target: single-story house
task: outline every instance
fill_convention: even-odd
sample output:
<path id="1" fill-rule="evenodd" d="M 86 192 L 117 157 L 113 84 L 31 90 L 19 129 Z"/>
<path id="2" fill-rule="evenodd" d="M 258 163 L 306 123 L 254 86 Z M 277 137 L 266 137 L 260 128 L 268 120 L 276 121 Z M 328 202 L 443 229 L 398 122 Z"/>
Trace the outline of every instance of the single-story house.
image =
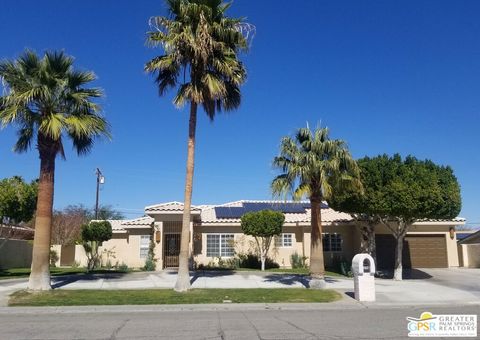
<path id="1" fill-rule="evenodd" d="M 32 260 L 32 241 L 35 230 L 24 225 L 8 225 L 0 224 L 0 270 L 3 269 L 25 267 L 29 267 Z"/>
<path id="2" fill-rule="evenodd" d="M 240 223 L 241 216 L 246 212 L 267 209 L 282 211 L 286 216 L 282 234 L 276 238 L 269 256 L 282 267 L 291 267 L 290 256 L 295 253 L 308 259 L 310 255 L 310 202 L 240 200 L 220 205 L 206 205 L 192 206 L 191 213 L 190 234 L 191 254 L 196 265 L 207 264 L 223 259 L 232 258 L 234 254 L 252 252 L 253 238 L 243 234 Z M 131 220 L 111 221 L 113 229 L 113 238 L 102 245 L 104 264 L 107 256 L 112 264 L 123 262 L 130 267 L 142 267 L 147 257 L 151 236 L 153 235 L 158 269 L 177 267 L 180 244 L 180 236 L 183 204 L 179 202 L 168 202 L 145 207 L 146 216 Z M 455 227 L 466 223 L 464 219 L 457 218 L 450 220 L 424 220 L 414 223 L 406 236 L 404 248 L 404 268 L 455 267 L 459 266 Z M 340 260 L 350 261 L 356 253 L 360 252 L 361 233 L 351 215 L 333 210 L 324 202 L 321 209 L 325 263 L 329 266 Z M 394 240 L 389 230 L 380 225 L 376 228 L 377 258 L 379 268 L 392 268 L 394 263 Z M 86 261 L 81 249 L 64 248 L 60 252 L 60 264 L 66 265 L 74 260 L 84 266 Z"/>
<path id="3" fill-rule="evenodd" d="M 459 260 L 461 266 L 465 267 L 476 268 L 480 268 L 480 230 L 472 233 L 464 238 L 458 242 Z"/>

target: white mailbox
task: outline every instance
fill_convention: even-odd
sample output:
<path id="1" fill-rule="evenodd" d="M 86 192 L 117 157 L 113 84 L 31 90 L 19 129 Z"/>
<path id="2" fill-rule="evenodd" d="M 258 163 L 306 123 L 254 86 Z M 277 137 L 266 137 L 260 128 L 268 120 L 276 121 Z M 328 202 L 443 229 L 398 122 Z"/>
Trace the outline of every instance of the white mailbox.
<path id="1" fill-rule="evenodd" d="M 354 275 L 354 287 L 355 299 L 359 301 L 375 301 L 375 264 L 373 258 L 368 254 L 363 253 L 355 255 L 352 261 L 352 271 Z"/>

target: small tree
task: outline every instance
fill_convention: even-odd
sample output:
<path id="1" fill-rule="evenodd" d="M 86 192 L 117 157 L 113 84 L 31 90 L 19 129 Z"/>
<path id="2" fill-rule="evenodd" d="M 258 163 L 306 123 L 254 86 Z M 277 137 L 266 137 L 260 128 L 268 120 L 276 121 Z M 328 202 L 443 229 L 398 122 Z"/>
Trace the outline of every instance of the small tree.
<path id="1" fill-rule="evenodd" d="M 86 253 L 87 259 L 87 270 L 89 271 L 99 266 L 100 262 L 101 255 L 98 253 L 98 249 L 102 242 L 110 240 L 112 236 L 112 227 L 109 221 L 93 221 L 88 224 L 83 224 L 81 234 L 84 248 Z"/>
<path id="2" fill-rule="evenodd" d="M 125 215 L 121 212 L 117 210 L 111 205 L 100 205 L 98 211 L 98 220 L 118 220 L 125 219 Z M 88 210 L 88 212 L 87 216 L 88 220 L 94 220 L 95 218 L 95 208 L 90 209 L 92 210 Z"/>
<path id="3" fill-rule="evenodd" d="M 261 263 L 261 270 L 265 271 L 265 263 L 272 239 L 276 235 L 280 235 L 285 218 L 283 213 L 270 210 L 264 210 L 256 212 L 252 212 L 244 214 L 241 219 L 241 226 L 243 231 L 246 235 L 250 235 L 254 237 L 256 242 L 258 254 L 260 255 Z"/>
<path id="4" fill-rule="evenodd" d="M 155 250 L 155 229 L 154 222 L 152 222 L 151 225 L 150 241 L 149 246 L 148 254 L 147 258 L 145 262 L 144 270 L 149 271 L 155 271 L 156 267 Z"/>
<path id="5" fill-rule="evenodd" d="M 31 220 L 35 212 L 38 189 L 37 181 L 32 181 L 30 184 L 25 182 L 22 178 L 23 177 L 16 176 L 0 180 L 0 224 L 17 224 L 21 222 L 27 222 Z"/>
<path id="6" fill-rule="evenodd" d="M 83 225 L 88 222 L 88 209 L 82 205 L 70 205 L 61 210 L 55 210 L 53 214 L 52 225 L 52 244 L 69 245 L 79 241 L 81 237 L 81 230 Z"/>
<path id="7" fill-rule="evenodd" d="M 4 240 L 0 240 L 0 248 L 2 248 L 6 243 L 8 239 L 19 237 L 30 232 L 25 232 L 25 229 L 16 227 L 15 225 L 21 222 L 27 222 L 32 219 L 35 211 L 38 189 L 38 185 L 36 181 L 32 181 L 30 184 L 25 182 L 21 177 L 16 176 L 0 180 L 0 238 Z"/>
<path id="8" fill-rule="evenodd" d="M 361 178 L 364 188 L 364 194 L 352 192 L 333 197 L 328 201 L 334 209 L 354 214 L 359 219 L 365 222 L 370 230 L 374 231 L 372 226 L 378 221 L 389 229 L 396 240 L 394 274 L 394 280 L 402 280 L 402 256 L 404 239 L 410 227 L 415 221 L 423 219 L 450 219 L 456 217 L 461 209 L 461 200 L 459 184 L 450 167 L 437 165 L 428 160 L 423 161 L 410 156 L 403 159 L 398 154 L 391 157 L 384 155 L 371 158 L 366 157 L 358 161 L 362 173 Z M 375 232 L 369 234 L 370 248 L 374 247 Z"/>

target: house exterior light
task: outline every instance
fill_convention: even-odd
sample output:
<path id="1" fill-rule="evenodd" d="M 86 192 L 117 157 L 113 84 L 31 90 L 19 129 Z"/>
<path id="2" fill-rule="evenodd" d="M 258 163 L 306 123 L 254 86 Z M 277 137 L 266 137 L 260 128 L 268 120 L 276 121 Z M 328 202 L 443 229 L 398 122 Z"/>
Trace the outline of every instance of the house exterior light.
<path id="1" fill-rule="evenodd" d="M 449 230 L 450 238 L 453 240 L 455 237 L 455 227 L 450 227 Z"/>

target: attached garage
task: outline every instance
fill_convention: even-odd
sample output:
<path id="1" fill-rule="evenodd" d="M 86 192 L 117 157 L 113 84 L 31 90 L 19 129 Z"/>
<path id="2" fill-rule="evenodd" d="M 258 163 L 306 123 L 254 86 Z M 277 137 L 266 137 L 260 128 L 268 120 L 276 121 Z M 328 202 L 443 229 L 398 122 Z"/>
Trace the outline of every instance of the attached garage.
<path id="1" fill-rule="evenodd" d="M 448 268 L 447 244 L 446 243 L 445 234 L 412 234 L 405 237 L 403 248 L 403 268 Z M 396 241 L 392 235 L 381 235 L 376 235 L 377 259 L 377 265 L 379 269 L 390 269 L 394 268 L 395 258 L 395 249 Z"/>

